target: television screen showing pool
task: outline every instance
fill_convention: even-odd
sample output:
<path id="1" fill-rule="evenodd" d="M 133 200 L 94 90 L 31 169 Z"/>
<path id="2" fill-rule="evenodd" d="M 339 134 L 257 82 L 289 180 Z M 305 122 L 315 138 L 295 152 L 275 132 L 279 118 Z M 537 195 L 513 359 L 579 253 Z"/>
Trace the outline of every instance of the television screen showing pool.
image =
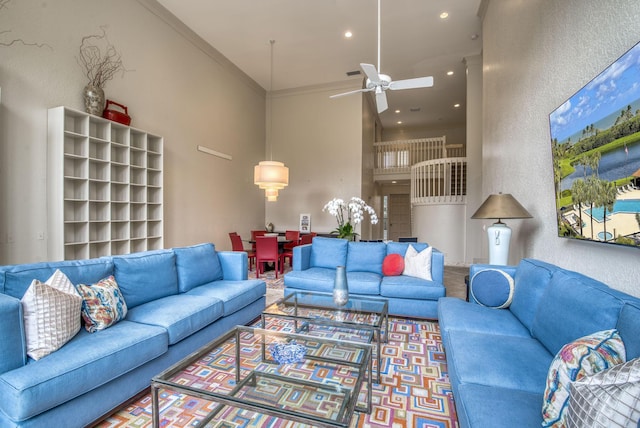
<path id="1" fill-rule="evenodd" d="M 638 43 L 550 114 L 550 129 L 557 213 L 558 236 L 631 246 L 640 246 L 640 43 Z"/>

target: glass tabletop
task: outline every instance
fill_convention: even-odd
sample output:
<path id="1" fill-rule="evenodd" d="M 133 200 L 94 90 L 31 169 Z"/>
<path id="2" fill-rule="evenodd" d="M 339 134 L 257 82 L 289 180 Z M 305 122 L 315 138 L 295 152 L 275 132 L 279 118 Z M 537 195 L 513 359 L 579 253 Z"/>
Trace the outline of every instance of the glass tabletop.
<path id="1" fill-rule="evenodd" d="M 279 417 L 323 427 L 345 427 L 349 425 L 355 410 L 362 410 L 358 405 L 359 398 L 367 402 L 366 412 L 371 410 L 371 390 L 372 348 L 370 344 L 350 342 L 257 328 L 237 326 L 229 332 L 153 378 L 152 391 L 154 427 L 159 420 L 158 389 L 171 389 L 218 403 L 207 417 L 199 422 L 200 427 L 232 408 L 242 408 L 262 414 Z M 366 384 L 366 392 L 361 388 Z"/>

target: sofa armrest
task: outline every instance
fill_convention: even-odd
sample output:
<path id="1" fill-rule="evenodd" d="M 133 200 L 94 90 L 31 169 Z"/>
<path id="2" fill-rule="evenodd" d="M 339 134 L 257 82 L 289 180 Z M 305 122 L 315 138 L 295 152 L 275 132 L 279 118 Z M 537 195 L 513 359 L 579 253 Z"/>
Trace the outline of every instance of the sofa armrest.
<path id="1" fill-rule="evenodd" d="M 431 267 L 431 273 L 433 281 L 440 284 L 444 284 L 444 254 L 435 248 L 434 247 L 432 252 Z"/>
<path id="2" fill-rule="evenodd" d="M 300 245 L 293 248 L 293 271 L 300 271 L 305 270 L 310 268 L 310 260 L 311 254 L 312 244 L 307 244 L 303 245 Z"/>
<path id="3" fill-rule="evenodd" d="M 223 279 L 232 281 L 247 280 L 248 278 L 248 256 L 246 252 L 222 251 L 217 252 L 222 267 L 223 275 Z"/>
<path id="4" fill-rule="evenodd" d="M 22 305 L 19 299 L 0 293 L 0 374 L 23 366 L 27 363 L 26 351 L 26 338 L 24 329 Z"/>

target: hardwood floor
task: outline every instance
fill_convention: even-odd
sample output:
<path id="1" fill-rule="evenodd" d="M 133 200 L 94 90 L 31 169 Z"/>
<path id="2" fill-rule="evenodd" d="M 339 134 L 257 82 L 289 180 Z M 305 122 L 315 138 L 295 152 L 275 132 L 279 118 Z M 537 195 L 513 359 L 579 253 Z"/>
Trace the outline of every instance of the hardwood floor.
<path id="1" fill-rule="evenodd" d="M 446 291 L 446 296 L 457 297 L 466 300 L 467 294 L 467 287 L 465 283 L 465 276 L 469 274 L 469 267 L 449 266 L 445 266 L 444 271 L 444 283 Z"/>

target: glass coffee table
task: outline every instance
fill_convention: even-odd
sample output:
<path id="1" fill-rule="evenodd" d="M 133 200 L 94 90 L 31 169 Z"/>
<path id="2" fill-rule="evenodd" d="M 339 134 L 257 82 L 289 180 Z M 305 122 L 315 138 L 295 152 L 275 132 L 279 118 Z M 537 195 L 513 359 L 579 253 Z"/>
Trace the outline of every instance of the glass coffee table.
<path id="1" fill-rule="evenodd" d="M 151 384 L 153 427 L 160 427 L 159 390 L 166 389 L 211 401 L 210 412 L 197 423 L 201 428 L 213 421 L 230 420 L 239 408 L 270 417 L 276 417 L 320 427 L 348 427 L 355 411 L 371 412 L 372 345 L 368 344 L 248 327 L 238 326 L 153 378 Z M 359 399 L 366 400 L 366 407 L 358 406 Z"/>
<path id="2" fill-rule="evenodd" d="M 350 296 L 348 303 L 343 306 L 339 306 L 334 303 L 332 293 L 327 293 L 298 290 L 287 295 L 265 308 L 261 315 L 262 327 L 267 328 L 266 318 L 270 317 L 293 320 L 296 333 L 312 333 L 314 327 L 326 327 L 314 329 L 316 335 L 344 340 L 349 340 L 368 343 L 375 341 L 376 346 L 377 374 L 376 382 L 380 384 L 381 354 L 381 342 L 386 342 L 388 338 L 388 300 L 381 298 L 354 296 Z"/>

